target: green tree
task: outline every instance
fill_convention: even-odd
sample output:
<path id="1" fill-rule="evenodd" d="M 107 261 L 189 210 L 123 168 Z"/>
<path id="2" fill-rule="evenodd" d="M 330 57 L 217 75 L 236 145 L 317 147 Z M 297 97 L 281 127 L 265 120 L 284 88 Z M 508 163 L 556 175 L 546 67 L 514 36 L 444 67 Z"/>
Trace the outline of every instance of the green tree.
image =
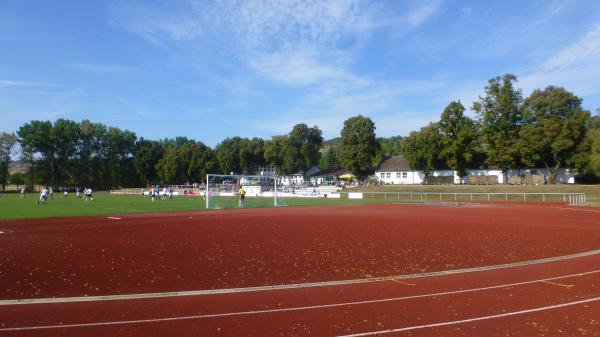
<path id="1" fill-rule="evenodd" d="M 394 136 L 389 138 L 383 137 L 376 138 L 379 144 L 379 149 L 373 159 L 372 165 L 378 166 L 385 158 L 401 154 L 402 138 L 401 136 Z"/>
<path id="2" fill-rule="evenodd" d="M 343 166 L 353 172 L 357 176 L 362 177 L 369 173 L 372 169 L 372 162 L 374 157 L 379 149 L 379 144 L 377 141 L 375 133 L 375 125 L 370 118 L 359 115 L 348 119 L 344 122 L 344 126 L 341 132 L 341 145 L 340 158 Z"/>
<path id="3" fill-rule="evenodd" d="M 179 160 L 179 155 L 177 149 L 172 147 L 166 149 L 164 155 L 158 162 L 155 167 L 157 174 L 163 183 L 167 183 L 176 182 L 177 175 L 180 170 L 181 164 Z"/>
<path id="4" fill-rule="evenodd" d="M 476 152 L 477 131 L 474 122 L 468 117 L 464 115 L 465 107 L 459 102 L 451 102 L 444 110 L 441 116 L 439 124 L 439 129 L 441 136 L 441 141 L 442 147 L 440 157 L 444 159 L 447 166 L 455 170 L 460 178 L 467 175 L 467 169 L 472 162 Z"/>
<path id="5" fill-rule="evenodd" d="M 289 134 L 283 148 L 284 157 L 283 158 L 283 170 L 287 173 L 294 173 L 298 171 L 305 172 L 311 167 L 318 164 L 320 159 L 320 150 L 323 142 L 322 133 L 320 129 L 317 126 L 309 127 L 305 124 L 296 124 Z"/>
<path id="6" fill-rule="evenodd" d="M 410 133 L 408 137 L 404 138 L 402 144 L 402 152 L 406 159 L 412 169 L 423 171 L 426 176 L 432 171 L 443 167 L 443 160 L 441 159 L 442 145 L 442 136 L 439 130 L 439 125 L 435 123 L 430 123 L 428 126 L 424 127 L 419 131 L 414 131 Z"/>
<path id="7" fill-rule="evenodd" d="M 35 183 L 39 181 L 38 174 L 38 160 L 36 160 L 34 156 L 34 151 L 30 147 L 26 146 L 22 146 L 21 160 L 22 160 L 28 164 L 28 168 L 25 174 L 25 183 L 29 188 L 33 189 Z"/>
<path id="8" fill-rule="evenodd" d="M 380 145 L 382 153 L 386 156 L 392 156 L 401 154 L 401 149 L 402 139 L 404 139 L 400 136 L 392 136 L 394 137 L 382 138 L 378 138 Z"/>
<path id="9" fill-rule="evenodd" d="M 594 174 L 598 177 L 600 177 L 600 107 L 596 110 L 598 115 L 593 116 L 588 124 L 588 130 L 586 136 L 586 143 L 589 144 L 589 151 L 587 152 L 589 155 L 589 159 L 587 167 L 589 172 Z"/>
<path id="10" fill-rule="evenodd" d="M 79 127 L 77 123 L 71 120 L 59 119 L 53 123 L 53 128 L 56 150 L 56 157 L 57 159 L 55 176 L 59 179 L 55 182 L 61 185 L 70 185 L 73 181 L 74 172 L 76 169 L 73 164 L 77 148 Z"/>
<path id="11" fill-rule="evenodd" d="M 17 136 L 13 133 L 2 132 L 0 135 L 0 184 L 4 192 L 4 190 L 9 178 L 9 172 L 8 168 L 11 160 L 11 155 L 17 142 Z"/>
<path id="12" fill-rule="evenodd" d="M 101 162 L 100 158 L 107 129 L 105 125 L 98 123 L 93 123 L 88 120 L 84 120 L 79 123 L 78 138 L 75 157 L 75 164 L 77 168 L 74 175 L 74 184 L 79 187 L 90 186 L 96 180 L 95 177 L 99 175 L 99 171 Z"/>
<path id="13" fill-rule="evenodd" d="M 589 112 L 583 110 L 581 106 L 581 99 L 562 88 L 550 86 L 542 91 L 537 89 L 524 101 L 523 108 L 524 123 L 520 131 L 521 149 L 522 158 L 525 163 L 531 166 L 542 164 L 547 168 L 550 174 L 550 183 L 555 183 L 556 174 L 558 169 L 572 159 L 578 148 L 585 138 L 586 124 L 589 119 Z"/>
<path id="14" fill-rule="evenodd" d="M 9 177 L 9 183 L 15 185 L 22 185 L 26 183 L 26 179 L 23 173 L 16 172 Z"/>
<path id="15" fill-rule="evenodd" d="M 587 166 L 589 172 L 594 174 L 600 177 L 600 128 L 595 128 L 589 130 L 586 136 L 587 141 L 589 144 L 589 148 Z"/>
<path id="16" fill-rule="evenodd" d="M 187 169 L 188 180 L 198 182 L 203 182 L 206 178 L 207 174 L 214 172 L 217 166 L 217 162 L 216 157 L 214 152 L 211 148 L 200 142 L 198 142 L 191 145 L 191 151 L 190 162 Z"/>
<path id="17" fill-rule="evenodd" d="M 58 141 L 56 132 L 51 121 L 32 121 L 20 127 L 18 134 L 21 140 L 21 145 L 31 150 L 33 154 L 38 153 L 41 155 L 44 166 L 42 168 L 41 166 L 44 182 L 45 183 L 55 184 L 55 170 L 57 163 Z"/>
<path id="18" fill-rule="evenodd" d="M 239 144 L 239 149 L 240 167 L 242 172 L 249 173 L 255 173 L 259 167 L 265 165 L 265 158 L 264 151 L 265 143 L 263 139 L 257 138 L 248 139 L 246 138 L 241 138 Z"/>
<path id="19" fill-rule="evenodd" d="M 133 158 L 133 164 L 140 178 L 140 182 L 148 186 L 158 178 L 155 167 L 162 157 L 163 155 L 163 146 L 161 142 L 157 141 L 148 140 L 141 138 L 136 142 Z"/>
<path id="20" fill-rule="evenodd" d="M 207 174 L 211 172 L 215 169 L 216 163 L 215 155 L 211 149 L 202 143 L 191 140 L 187 140 L 185 143 L 181 142 L 167 148 L 164 155 L 155 167 L 157 172 L 163 183 L 186 183 L 199 182 L 203 181 Z"/>
<path id="21" fill-rule="evenodd" d="M 102 170 L 103 174 L 103 182 L 105 187 L 118 187 L 122 186 L 123 178 L 127 164 L 131 160 L 135 145 L 136 137 L 135 133 L 114 127 L 109 127 L 107 132 L 105 133 L 103 141 L 103 149 L 102 153 L 103 157 L 103 166 Z"/>
<path id="22" fill-rule="evenodd" d="M 41 154 L 44 165 L 43 170 L 45 172 L 42 178 L 44 183 L 49 183 L 54 186 L 57 184 L 69 184 L 72 180 L 74 168 L 71 164 L 77 148 L 78 136 L 78 124 L 72 121 L 63 119 L 59 119 L 53 123 L 49 121 L 32 121 L 20 127 L 18 134 L 21 139 L 21 143 L 24 148 L 28 148 L 33 154 L 37 153 Z"/>
<path id="23" fill-rule="evenodd" d="M 333 147 L 328 147 L 328 148 L 323 155 L 320 161 L 319 165 L 322 170 L 326 169 L 339 167 L 342 165 L 341 164 L 338 157 L 339 157 L 338 153 L 337 148 Z"/>
<path id="24" fill-rule="evenodd" d="M 56 159 L 56 153 L 55 136 L 52 124 L 50 121 L 32 121 L 20 127 L 18 134 L 21 140 L 21 145 L 29 150 L 32 154 L 39 153 L 41 154 L 43 162 L 46 167 L 42 168 L 47 182 L 54 183 L 54 166 Z"/>
<path id="25" fill-rule="evenodd" d="M 232 173 L 237 174 L 243 173 L 240 163 L 240 145 L 241 137 L 234 137 L 232 138 L 227 138 L 217 145 L 215 150 L 217 159 L 220 167 L 223 174 L 228 174 Z"/>
<path id="26" fill-rule="evenodd" d="M 264 149 L 264 156 L 265 162 L 269 165 L 275 166 L 276 168 L 282 170 L 284 163 L 284 150 L 288 141 L 288 135 L 281 135 L 279 136 L 273 136 L 270 141 L 265 142 Z"/>
<path id="27" fill-rule="evenodd" d="M 505 177 L 504 181 L 507 182 L 507 170 L 520 166 L 519 148 L 518 144 L 520 127 L 522 125 L 521 106 L 523 101 L 521 91 L 514 88 L 513 83 L 518 79 L 513 75 L 507 74 L 503 76 L 490 79 L 485 89 L 485 96 L 479 98 L 479 101 L 473 103 L 473 110 L 477 113 L 483 140 L 483 147 L 486 152 L 487 158 L 486 163 L 499 166 L 502 170 Z"/>
<path id="28" fill-rule="evenodd" d="M 598 114 L 590 118 L 590 119 L 587 126 L 588 129 L 599 129 L 600 127 L 600 108 L 598 108 L 597 111 Z"/>

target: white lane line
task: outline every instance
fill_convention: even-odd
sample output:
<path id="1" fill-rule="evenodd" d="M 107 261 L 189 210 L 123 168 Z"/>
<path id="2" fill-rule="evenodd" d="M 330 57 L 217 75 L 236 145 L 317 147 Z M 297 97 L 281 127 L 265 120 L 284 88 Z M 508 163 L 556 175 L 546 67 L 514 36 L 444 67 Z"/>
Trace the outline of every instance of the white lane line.
<path id="1" fill-rule="evenodd" d="M 114 217 L 110 216 L 106 218 L 116 220 L 122 220 L 122 218 L 118 217 Z"/>
<path id="2" fill-rule="evenodd" d="M 378 335 L 422 329 L 427 328 L 431 328 L 447 326 L 467 323 L 486 320 L 531 313 L 543 311 L 565 307 L 588 303 L 600 300 L 600 297 L 593 298 L 577 301 L 564 303 L 548 306 L 529 309 L 518 311 L 486 316 L 454 321 L 444 322 L 408 327 L 384 330 L 344 335 L 340 335 L 337 337 L 360 337 Z"/>
<path id="3" fill-rule="evenodd" d="M 381 282 L 395 280 L 409 279 L 449 275 L 512 268 L 584 257 L 596 255 L 600 254 L 600 249 L 591 251 L 556 257 L 505 264 L 453 270 L 393 276 L 346 280 L 315 282 L 295 284 L 290 284 L 237 288 L 163 292 L 157 293 L 147 293 L 116 295 L 88 296 L 74 297 L 52 298 L 19 299 L 11 300 L 0 300 L 0 306 L 7 305 L 16 305 L 39 304 L 80 302 L 106 301 L 140 299 L 214 295 L 266 291 L 295 289 L 330 286 L 335 286 Z"/>
<path id="4" fill-rule="evenodd" d="M 572 210 L 576 211 L 593 212 L 600 213 L 600 210 L 583 209 L 575 208 L 566 208 L 556 207 L 554 208 L 561 209 Z"/>
<path id="5" fill-rule="evenodd" d="M 308 306 L 260 310 L 237 312 L 211 314 L 188 316 L 160 318 L 119 321 L 80 323 L 78 324 L 67 324 L 40 326 L 34 326 L 7 328 L 0 329 L 0 332 L 5 331 L 12 331 L 35 330 L 65 328 L 87 327 L 94 326 L 121 325 L 146 323 L 183 320 L 227 317 L 277 313 L 329 308 L 342 307 L 367 304 L 371 304 L 414 299 L 442 296 L 467 293 L 494 289 L 511 287 L 536 283 L 542 283 L 554 280 L 584 276 L 596 273 L 600 273 L 600 269 L 582 273 L 567 275 L 544 279 L 535 280 L 485 287 L 427 294 L 391 298 L 349 302 Z"/>

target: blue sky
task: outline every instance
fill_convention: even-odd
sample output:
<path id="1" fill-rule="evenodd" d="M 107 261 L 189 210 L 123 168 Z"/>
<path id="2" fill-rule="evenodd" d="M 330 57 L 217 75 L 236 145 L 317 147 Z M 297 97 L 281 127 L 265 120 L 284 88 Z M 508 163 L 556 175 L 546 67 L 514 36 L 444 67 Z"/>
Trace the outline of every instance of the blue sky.
<path id="1" fill-rule="evenodd" d="M 228 136 L 268 137 L 289 132 L 295 123 L 320 126 L 326 139 L 338 136 L 346 118 L 360 113 L 374 119 L 378 136 L 405 135 L 437 119 L 448 102 L 459 99 L 468 107 L 482 93 L 488 79 L 509 72 L 517 75 L 524 94 L 549 85 L 563 86 L 585 100 L 582 105 L 593 113 L 600 107 L 600 1 L 453 1 L 449 0 L 391 1 L 255 1 L 162 1 L 0 0 L 0 131 L 13 132 L 29 120 L 86 119 L 134 131 L 139 136 L 154 139 L 184 135 L 213 146 Z"/>

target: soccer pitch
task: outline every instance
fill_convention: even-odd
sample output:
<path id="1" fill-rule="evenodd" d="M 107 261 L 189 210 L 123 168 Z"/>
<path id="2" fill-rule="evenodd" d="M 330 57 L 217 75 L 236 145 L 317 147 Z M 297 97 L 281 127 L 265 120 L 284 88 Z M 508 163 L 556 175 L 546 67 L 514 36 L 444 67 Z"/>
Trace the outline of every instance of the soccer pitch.
<path id="1" fill-rule="evenodd" d="M 55 217 L 110 215 L 138 213 L 181 212 L 202 211 L 207 211 L 205 207 L 205 201 L 201 196 L 191 199 L 179 196 L 171 199 L 151 201 L 147 196 L 143 198 L 138 195 L 114 195 L 106 193 L 95 194 L 93 201 L 86 202 L 81 198 L 76 198 L 73 194 L 66 197 L 55 194 L 54 198 L 49 200 L 44 204 L 36 204 L 37 194 L 30 193 L 21 200 L 18 194 L 5 194 L 0 197 L 0 220 Z M 340 205 L 376 203 L 387 203 L 383 200 L 350 200 L 295 198 L 284 199 L 287 206 Z M 247 198 L 245 208 L 268 207 L 273 207 L 273 198 Z M 232 198 L 226 204 L 227 208 L 237 208 L 237 198 Z"/>

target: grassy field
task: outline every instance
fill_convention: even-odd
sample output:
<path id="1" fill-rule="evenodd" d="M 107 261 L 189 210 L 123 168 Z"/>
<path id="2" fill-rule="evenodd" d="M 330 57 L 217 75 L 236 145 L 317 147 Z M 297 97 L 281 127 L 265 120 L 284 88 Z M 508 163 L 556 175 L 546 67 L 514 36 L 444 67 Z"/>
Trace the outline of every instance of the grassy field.
<path id="1" fill-rule="evenodd" d="M 205 201 L 200 197 L 192 200 L 181 197 L 177 197 L 172 200 L 160 200 L 153 202 L 148 198 L 142 198 L 137 195 L 113 195 L 106 193 L 100 193 L 95 195 L 94 201 L 86 203 L 81 199 L 77 199 L 72 195 L 64 199 L 61 194 L 56 196 L 45 204 L 36 205 L 37 194 L 29 194 L 23 199 L 19 199 L 19 194 L 7 193 L 0 198 L 0 220 L 32 218 L 106 215 L 139 213 L 197 211 L 205 211 Z M 450 185 L 431 186 L 427 185 L 388 185 L 373 187 L 361 187 L 346 189 L 345 192 L 424 192 L 433 193 L 437 192 L 448 193 L 476 192 L 485 193 L 586 193 L 588 204 L 594 206 L 600 206 L 600 185 L 558 185 L 526 186 L 498 185 L 482 186 L 464 185 L 460 186 Z M 285 205 L 290 206 L 335 205 L 396 202 L 393 200 L 357 200 L 317 199 L 299 198 L 297 199 L 285 199 Z M 265 198 L 247 198 L 246 204 L 247 208 L 272 206 L 273 200 Z M 221 206 L 237 207 L 237 198 L 220 201 Z"/>
<path id="2" fill-rule="evenodd" d="M 541 185 L 537 186 L 533 185 L 386 185 L 384 186 L 359 187 L 348 189 L 346 191 L 379 192 L 410 192 L 467 193 L 473 192 L 478 193 L 585 193 L 588 204 L 594 206 L 600 206 L 600 185 Z"/>
<path id="3" fill-rule="evenodd" d="M 106 193 L 94 194 L 94 201 L 86 202 L 73 196 L 64 198 L 60 195 L 48 200 L 46 204 L 36 204 L 37 195 L 29 193 L 24 199 L 20 199 L 18 194 L 3 194 L 0 200 L 0 220 L 22 219 L 29 218 L 62 217 L 79 216 L 110 215 L 139 213 L 198 211 L 205 211 L 205 201 L 201 198 L 189 199 L 181 197 L 176 197 L 172 200 L 158 200 L 153 202 L 148 198 L 142 198 L 137 195 L 113 195 Z M 381 203 L 381 200 L 346 200 L 324 199 L 286 199 L 285 204 L 289 206 L 334 205 L 352 204 Z M 269 207 L 273 205 L 273 199 L 261 198 L 246 198 L 246 208 Z M 238 200 L 234 198 L 230 198 L 219 205 L 236 208 Z"/>

